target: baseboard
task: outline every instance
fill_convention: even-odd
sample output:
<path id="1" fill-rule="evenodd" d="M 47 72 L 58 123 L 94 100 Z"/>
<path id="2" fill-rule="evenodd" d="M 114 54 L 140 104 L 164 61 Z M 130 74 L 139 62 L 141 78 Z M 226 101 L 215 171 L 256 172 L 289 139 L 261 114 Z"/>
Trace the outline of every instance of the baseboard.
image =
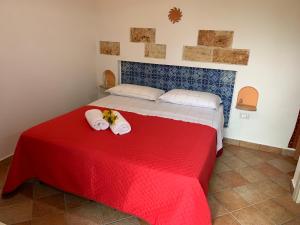
<path id="1" fill-rule="evenodd" d="M 222 142 L 226 145 L 227 144 L 242 147 L 249 148 L 249 149 L 273 153 L 280 154 L 287 156 L 293 157 L 295 151 L 291 149 L 286 149 L 269 146 L 255 143 L 249 142 L 233 139 L 228 138 L 224 138 Z"/>

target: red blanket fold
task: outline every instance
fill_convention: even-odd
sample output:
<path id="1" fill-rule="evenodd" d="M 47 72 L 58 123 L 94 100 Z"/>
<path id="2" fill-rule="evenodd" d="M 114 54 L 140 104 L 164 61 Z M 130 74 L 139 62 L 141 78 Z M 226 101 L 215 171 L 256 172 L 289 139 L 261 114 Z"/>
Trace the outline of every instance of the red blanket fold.
<path id="1" fill-rule="evenodd" d="M 114 135 L 109 129 L 105 131 L 93 131 L 85 120 L 84 114 L 86 110 L 97 107 L 86 106 L 34 127 L 24 132 L 19 139 L 12 164 L 3 190 L 4 194 L 12 191 L 27 179 L 36 178 L 59 189 L 103 203 L 120 210 L 137 216 L 144 219 L 154 225 L 207 225 L 211 224 L 210 212 L 205 195 L 208 188 L 208 183 L 214 164 L 216 156 L 216 130 L 207 126 L 151 116 L 144 116 L 127 112 L 121 112 L 131 125 L 132 131 L 128 134 L 120 136 Z"/>

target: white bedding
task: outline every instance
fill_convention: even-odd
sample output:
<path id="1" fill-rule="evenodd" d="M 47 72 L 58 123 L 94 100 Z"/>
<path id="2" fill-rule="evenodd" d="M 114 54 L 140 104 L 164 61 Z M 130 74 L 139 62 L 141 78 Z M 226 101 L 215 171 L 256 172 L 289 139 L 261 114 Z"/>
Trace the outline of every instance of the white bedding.
<path id="1" fill-rule="evenodd" d="M 96 101 L 89 104 L 89 105 L 110 108 L 125 111 L 137 113 L 143 115 L 156 116 L 189 122 L 197 123 L 209 126 L 215 128 L 217 131 L 217 151 L 223 148 L 222 147 L 224 117 L 223 112 L 223 106 L 220 106 L 217 110 L 206 108 L 188 106 L 162 102 L 158 102 L 135 98 L 112 95 L 110 95 Z"/>

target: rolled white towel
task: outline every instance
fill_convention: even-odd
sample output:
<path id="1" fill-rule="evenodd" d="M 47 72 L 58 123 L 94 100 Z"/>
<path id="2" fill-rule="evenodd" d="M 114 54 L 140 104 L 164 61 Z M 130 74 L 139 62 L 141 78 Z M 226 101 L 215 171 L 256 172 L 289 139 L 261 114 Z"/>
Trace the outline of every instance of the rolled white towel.
<path id="1" fill-rule="evenodd" d="M 113 133 L 116 134 L 122 135 L 130 132 L 131 131 L 131 127 L 127 120 L 117 111 L 113 111 L 113 112 L 117 117 L 117 119 L 115 121 L 110 127 Z"/>
<path id="2" fill-rule="evenodd" d="M 92 110 L 88 110 L 85 112 L 85 116 L 87 121 L 92 128 L 98 131 L 100 130 L 104 130 L 108 128 L 109 127 L 109 123 L 104 119 L 101 111 L 97 109 L 90 109 Z"/>

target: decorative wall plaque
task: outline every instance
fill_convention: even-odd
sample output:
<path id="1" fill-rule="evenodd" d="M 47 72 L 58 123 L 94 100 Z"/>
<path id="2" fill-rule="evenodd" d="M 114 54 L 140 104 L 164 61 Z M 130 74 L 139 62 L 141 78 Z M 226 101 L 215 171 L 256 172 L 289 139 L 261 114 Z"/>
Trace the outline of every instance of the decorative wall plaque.
<path id="1" fill-rule="evenodd" d="M 136 42 L 151 43 L 155 43 L 155 37 L 156 29 L 152 28 L 131 28 L 130 33 L 130 38 L 131 42 Z"/>
<path id="2" fill-rule="evenodd" d="M 213 48 L 212 48 L 205 46 L 184 46 L 183 51 L 183 60 L 192 61 L 208 62 L 212 62 L 213 58 Z"/>
<path id="3" fill-rule="evenodd" d="M 228 31 L 208 30 L 199 30 L 198 39 L 198 45 L 202 45 L 209 46 L 227 48 L 231 48 L 232 46 L 234 32 L 232 31 Z"/>
<path id="4" fill-rule="evenodd" d="M 146 43 L 145 46 L 145 57 L 151 58 L 155 58 L 164 59 L 166 58 L 166 45 L 162 44 L 158 44 Z"/>
<path id="5" fill-rule="evenodd" d="M 250 51 L 246 49 L 233 49 L 215 48 L 213 54 L 213 62 L 218 63 L 232 64 L 241 65 L 247 65 L 248 63 Z"/>
<path id="6" fill-rule="evenodd" d="M 100 54 L 111 55 L 118 55 L 116 56 L 120 55 L 120 42 L 101 41 L 100 42 Z"/>
<path id="7" fill-rule="evenodd" d="M 173 24 L 179 22 L 182 18 L 183 15 L 181 10 L 179 8 L 176 7 L 172 8 L 169 12 L 168 17 L 169 19 Z"/>

